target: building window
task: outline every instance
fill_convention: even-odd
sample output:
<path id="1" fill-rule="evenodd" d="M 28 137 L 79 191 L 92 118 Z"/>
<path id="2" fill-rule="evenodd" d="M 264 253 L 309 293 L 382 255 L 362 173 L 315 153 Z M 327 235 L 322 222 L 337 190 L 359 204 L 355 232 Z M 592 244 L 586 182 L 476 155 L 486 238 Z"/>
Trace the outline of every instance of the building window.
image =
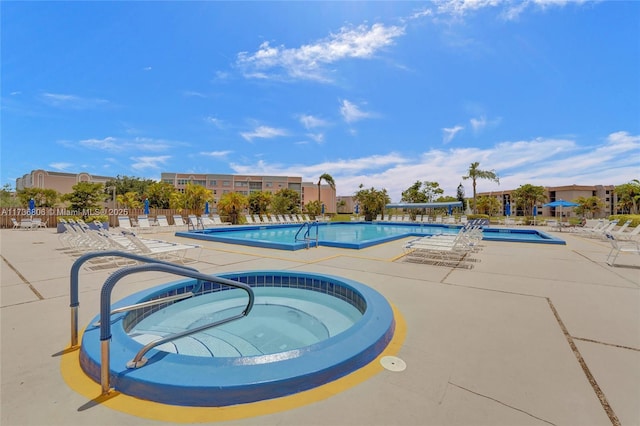
<path id="1" fill-rule="evenodd" d="M 231 186 L 231 182 L 228 180 L 224 180 L 222 184 L 223 187 L 227 187 Z"/>
<path id="2" fill-rule="evenodd" d="M 217 182 L 216 180 L 213 180 L 209 181 L 209 186 L 217 186 Z"/>
<path id="3" fill-rule="evenodd" d="M 273 186 L 273 182 L 265 182 L 265 187 L 268 188 L 272 188 Z"/>

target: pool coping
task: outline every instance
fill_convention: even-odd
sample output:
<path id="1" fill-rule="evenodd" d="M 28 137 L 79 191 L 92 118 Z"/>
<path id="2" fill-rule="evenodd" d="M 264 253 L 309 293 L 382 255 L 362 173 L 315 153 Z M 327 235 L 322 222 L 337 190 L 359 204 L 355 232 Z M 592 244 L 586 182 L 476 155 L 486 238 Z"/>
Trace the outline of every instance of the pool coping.
<path id="1" fill-rule="evenodd" d="M 176 232 L 174 236 L 196 239 L 206 241 L 210 241 L 264 248 L 294 251 L 311 247 L 305 242 L 284 243 L 271 241 L 240 238 L 224 237 L 225 232 L 291 228 L 300 227 L 304 224 L 278 224 L 268 225 L 259 225 L 219 226 L 205 229 L 182 232 Z M 566 245 L 565 241 L 541 231 L 534 229 L 495 228 L 483 227 L 484 232 L 491 233 L 535 234 L 541 236 L 542 240 L 524 240 L 516 238 L 494 238 L 485 234 L 483 240 L 490 241 L 547 244 L 555 244 Z M 385 243 L 409 237 L 421 237 L 434 234 L 420 232 L 409 232 L 402 234 L 352 243 L 322 240 L 318 240 L 318 245 L 320 246 L 358 250 Z M 391 222 L 380 223 L 378 222 L 352 221 L 350 222 L 328 222 L 318 223 L 318 226 L 327 226 L 360 224 L 406 226 L 406 227 L 427 226 L 434 228 L 461 229 L 464 225 L 456 224 L 446 224 Z M 316 244 L 311 244 L 312 248 Z"/>

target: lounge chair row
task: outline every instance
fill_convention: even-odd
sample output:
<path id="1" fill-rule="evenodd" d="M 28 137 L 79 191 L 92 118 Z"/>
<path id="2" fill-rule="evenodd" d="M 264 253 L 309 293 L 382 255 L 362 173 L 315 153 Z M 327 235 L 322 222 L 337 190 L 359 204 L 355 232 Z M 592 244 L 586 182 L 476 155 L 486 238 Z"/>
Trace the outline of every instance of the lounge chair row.
<path id="1" fill-rule="evenodd" d="M 307 222 L 314 221 L 306 214 L 265 214 L 261 216 L 256 214 L 254 215 L 245 215 L 245 219 L 247 224 L 299 224 Z"/>
<path id="2" fill-rule="evenodd" d="M 456 267 L 470 268 L 472 263 L 478 261 L 470 255 L 480 250 L 480 242 L 483 236 L 482 227 L 477 221 L 471 221 L 466 225 L 456 234 L 440 234 L 427 236 L 415 239 L 407 243 L 403 247 L 406 261 L 417 263 L 424 263 Z"/>
<path id="3" fill-rule="evenodd" d="M 110 233 L 103 229 L 90 229 L 88 225 L 81 221 L 61 221 L 65 231 L 58 236 L 64 251 L 71 255 L 80 255 L 87 252 L 114 250 L 132 253 L 173 262 L 186 263 L 190 260 L 197 260 L 201 249 L 200 245 L 177 243 L 154 239 L 139 238 L 135 233 L 125 230 L 119 233 Z M 197 256 L 191 256 L 187 258 L 186 253 L 191 250 L 197 251 Z M 117 258 L 114 263 L 119 264 Z M 95 222 L 98 227 L 99 222 Z"/>
<path id="4" fill-rule="evenodd" d="M 466 215 L 460 216 L 459 221 L 453 216 L 446 216 L 438 215 L 432 218 L 428 215 L 417 215 L 414 221 L 409 214 L 399 215 L 389 215 L 384 217 L 380 214 L 378 214 L 375 221 L 378 222 L 397 222 L 420 223 L 452 224 L 458 223 L 467 224 L 469 221 Z"/>
<path id="5" fill-rule="evenodd" d="M 618 228 L 619 220 L 606 221 L 602 220 L 592 227 L 575 228 L 575 232 L 580 235 L 591 238 L 603 239 L 604 240 L 609 239 L 607 235 L 609 234 L 618 240 L 625 241 L 638 240 L 640 233 L 640 224 L 629 231 L 628 230 L 632 221 L 628 220 Z"/>

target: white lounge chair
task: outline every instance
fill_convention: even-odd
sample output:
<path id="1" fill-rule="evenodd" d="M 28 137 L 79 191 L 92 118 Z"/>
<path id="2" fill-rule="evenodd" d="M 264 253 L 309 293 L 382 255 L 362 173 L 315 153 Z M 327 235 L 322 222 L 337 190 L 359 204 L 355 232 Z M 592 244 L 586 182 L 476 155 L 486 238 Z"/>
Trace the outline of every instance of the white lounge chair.
<path id="1" fill-rule="evenodd" d="M 638 235 L 640 235 L 640 225 L 635 226 L 632 231 L 628 232 L 621 233 L 616 236 L 618 240 L 628 241 L 637 239 Z"/>
<path id="2" fill-rule="evenodd" d="M 118 226 L 123 229 L 128 230 L 134 229 L 128 216 L 118 216 Z"/>
<path id="3" fill-rule="evenodd" d="M 188 226 L 181 215 L 173 215 L 174 226 L 178 228 L 184 229 L 188 229 Z"/>
<path id="4" fill-rule="evenodd" d="M 186 255 L 187 251 L 193 249 L 201 250 L 201 246 L 197 245 L 177 243 L 173 243 L 159 240 L 146 240 L 138 238 L 135 234 L 126 231 L 122 233 L 132 244 L 132 245 L 139 254 L 169 261 L 178 261 L 185 264 L 187 260 Z M 199 255 L 194 259 L 195 260 L 199 259 Z"/>
<path id="5" fill-rule="evenodd" d="M 158 215 L 156 219 L 158 226 L 159 230 L 164 230 L 169 231 L 173 230 L 173 228 L 168 222 L 168 218 L 164 215 Z"/>
<path id="6" fill-rule="evenodd" d="M 142 232 L 149 232 L 153 231 L 151 223 L 147 215 L 139 215 L 137 219 L 138 224 L 137 231 Z"/>
<path id="7" fill-rule="evenodd" d="M 640 255 L 640 242 L 634 241 L 622 241 L 618 240 L 615 236 L 608 232 L 605 234 L 607 239 L 610 241 L 612 247 L 607 257 L 606 263 L 611 266 L 615 266 L 615 262 L 619 254 L 624 253 L 635 254 Z"/>

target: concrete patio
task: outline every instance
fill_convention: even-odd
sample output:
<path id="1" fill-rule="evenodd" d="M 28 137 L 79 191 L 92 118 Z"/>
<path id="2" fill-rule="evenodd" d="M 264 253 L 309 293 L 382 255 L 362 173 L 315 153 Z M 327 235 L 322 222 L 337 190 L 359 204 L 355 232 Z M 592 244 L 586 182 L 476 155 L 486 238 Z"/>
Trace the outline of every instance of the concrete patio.
<path id="1" fill-rule="evenodd" d="M 205 273 L 265 269 L 294 270 L 342 276 L 368 285 L 385 295 L 406 321 L 406 338 L 397 354 L 408 366 L 402 373 L 384 370 L 364 382 L 310 404 L 270 414 L 217 423 L 213 418 L 204 423 L 247 425 L 640 425 L 640 255 L 620 255 L 614 268 L 605 263 L 610 243 L 565 232 L 553 234 L 567 241 L 566 246 L 507 242 L 485 242 L 471 270 L 403 262 L 402 240 L 360 250 L 323 247 L 292 252 L 198 241 L 204 247 L 197 263 L 190 265 Z M 171 424 L 115 410 L 75 392 L 62 378 L 60 353 L 69 345 L 69 270 L 75 258 L 64 253 L 53 228 L 32 231 L 1 230 L 1 394 L 0 425 L 146 425 Z M 79 324 L 83 329 L 98 311 L 100 288 L 113 269 L 95 269 L 81 272 Z M 149 272 L 115 288 L 113 300 L 174 278 Z M 168 232 L 144 235 L 167 240 L 189 242 Z"/>

